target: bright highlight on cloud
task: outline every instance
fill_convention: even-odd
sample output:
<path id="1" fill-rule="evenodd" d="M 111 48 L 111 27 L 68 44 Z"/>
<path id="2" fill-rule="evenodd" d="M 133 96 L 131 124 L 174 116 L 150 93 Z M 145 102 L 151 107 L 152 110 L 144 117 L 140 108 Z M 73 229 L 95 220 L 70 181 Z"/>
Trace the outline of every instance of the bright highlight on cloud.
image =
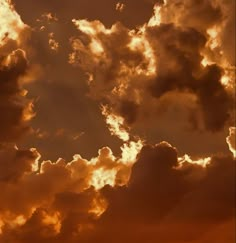
<path id="1" fill-rule="evenodd" d="M 0 37 L 0 46 L 4 44 L 8 38 L 16 41 L 19 41 L 19 34 L 25 27 L 25 26 L 17 12 L 16 11 L 15 12 L 11 2 L 12 1 L 6 0 L 1 0 L 0 5 L 1 12 L 0 13 L 1 22 Z"/>
<path id="2" fill-rule="evenodd" d="M 32 118 L 34 114 L 32 110 L 33 102 L 26 98 L 27 91 L 21 86 L 20 79 L 24 77 L 29 69 L 29 67 L 26 53 L 21 47 L 23 44 L 23 31 L 27 28 L 21 20 L 20 16 L 14 11 L 10 1 L 0 1 L 0 17 L 1 21 L 0 36 L 0 80 L 1 78 L 0 87 L 0 97 L 1 101 L 0 108 L 1 123 L 0 130 L 0 143 L 6 143 L 13 142 L 28 130 L 29 126 L 28 121 Z"/>
<path id="3" fill-rule="evenodd" d="M 236 143 L 235 139 L 236 133 L 235 135 L 236 131 L 236 128 L 234 127 L 230 127 L 229 130 L 229 135 L 226 140 L 229 147 L 229 149 L 232 153 L 235 159 L 236 155 Z"/>
<path id="4" fill-rule="evenodd" d="M 69 20 L 65 18 L 71 10 L 70 1 L 61 7 L 59 3 L 39 3 L 35 9 L 40 14 L 36 16 L 30 9 L 20 15 L 14 8 L 15 1 L 0 0 L 0 186 L 0 242 L 23 243 L 101 242 L 105 243 L 136 242 L 191 243 L 208 242 L 231 243 L 235 236 L 235 136 L 234 78 L 235 62 L 231 54 L 232 43 L 225 44 L 233 19 L 231 11 L 233 5 L 231 1 L 192 0 L 176 1 L 136 1 L 137 11 L 152 3 L 153 11 L 141 25 L 133 27 L 124 24 L 126 13 L 130 20 L 132 2 L 112 2 L 112 9 L 122 19 L 108 26 L 103 19 L 75 16 Z M 227 153 L 219 150 L 217 154 L 207 153 L 199 155 L 180 152 L 175 144 L 165 141 L 152 144 L 144 134 L 149 130 L 153 131 L 153 137 L 157 140 L 160 134 L 155 132 L 165 114 L 173 112 L 172 120 L 166 120 L 167 126 L 177 126 L 178 116 L 186 119 L 182 129 L 200 133 L 206 132 L 216 137 L 229 128 L 229 134 L 225 135 L 225 146 L 229 148 Z M 75 134 L 66 127 L 58 128 L 58 123 L 71 126 L 74 120 L 67 121 L 62 107 L 57 107 L 60 119 L 53 116 L 57 113 L 51 106 L 57 97 L 64 100 L 64 110 L 73 109 L 73 119 L 81 108 L 81 120 L 89 115 L 95 128 L 91 139 L 98 143 L 107 130 L 111 135 L 105 145 L 101 146 L 96 155 L 86 159 L 78 144 L 78 154 L 74 154 L 72 159 L 63 159 L 63 148 L 53 144 L 57 139 L 87 142 L 86 132 L 79 130 Z M 51 141 L 58 159 L 45 158 L 39 147 L 46 140 Z M 56 131 L 44 131 L 44 126 L 53 117 Z M 83 82 L 86 76 L 81 95 L 73 82 Z M 22 139 L 28 139 L 34 148 L 23 148 Z M 46 99 L 47 113 L 42 112 L 45 107 L 40 106 L 40 99 Z M 195 147 L 200 145 L 190 136 L 188 142 Z M 86 8 L 86 2 L 77 2 L 79 9 Z M 43 89 L 41 84 L 54 88 L 53 92 Z M 38 67 L 44 75 L 40 76 L 33 67 Z M 100 116 L 95 116 L 93 111 L 95 105 Z M 33 119 L 40 115 L 44 116 L 40 122 Z M 28 14 L 36 21 L 28 23 Z M 109 5 L 108 0 L 103 0 L 99 4 Z M 31 83 L 24 82 L 29 77 L 35 81 Z M 209 139 L 209 146 L 216 142 Z M 80 100 L 74 104 L 78 95 Z M 95 117 L 101 118 L 102 124 Z"/>
<path id="5" fill-rule="evenodd" d="M 233 70 L 225 56 L 219 39 L 224 23 L 204 23 L 199 27 L 195 22 L 195 16 L 189 17 L 193 22 L 191 27 L 182 22 L 183 16 L 173 16 L 173 20 L 167 18 L 167 9 L 174 7 L 167 1 L 163 5 L 157 4 L 154 8 L 154 14 L 150 21 L 137 29 L 129 29 L 119 23 L 113 25 L 110 29 L 105 27 L 100 21 L 72 20 L 80 33 L 80 38 L 73 38 L 71 42 L 73 51 L 70 55 L 70 63 L 80 66 L 90 77 L 89 83 L 91 94 L 96 100 L 101 100 L 112 109 L 114 114 L 123 117 L 127 125 L 136 125 L 148 119 L 153 119 L 159 106 L 165 107 L 161 100 L 172 92 L 179 92 L 177 96 L 188 93 L 197 97 L 192 105 L 194 109 L 189 111 L 191 116 L 195 113 L 194 117 L 188 119 L 194 127 L 200 127 L 203 123 L 204 129 L 215 132 L 223 128 L 231 117 L 233 96 Z M 210 11 L 217 13 L 219 6 L 208 5 Z M 183 3 L 183 8 L 187 8 L 187 4 Z M 218 111 L 213 111 L 216 106 Z M 211 85 L 206 84 L 211 81 Z M 209 97 L 213 93 L 218 93 Z"/>

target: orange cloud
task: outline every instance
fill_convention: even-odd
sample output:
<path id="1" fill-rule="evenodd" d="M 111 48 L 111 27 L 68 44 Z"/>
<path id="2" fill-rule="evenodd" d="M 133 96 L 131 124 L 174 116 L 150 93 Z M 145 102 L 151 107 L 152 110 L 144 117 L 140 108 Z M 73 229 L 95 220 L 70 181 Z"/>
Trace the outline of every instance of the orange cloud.
<path id="1" fill-rule="evenodd" d="M 90 96 L 99 102 L 104 120 L 110 133 L 121 140 L 120 152 L 115 154 L 109 146 L 102 147 L 96 156 L 87 160 L 77 153 L 71 161 L 60 158 L 55 161 L 42 159 L 37 149 L 20 149 L 14 144 L 30 127 L 30 122 L 34 114 L 32 101 L 27 99 L 27 92 L 22 86 L 22 78 L 27 74 L 31 60 L 27 56 L 27 48 L 21 36 L 26 26 L 14 9 L 10 1 L 0 0 L 0 16 L 3 27 L 0 32 L 0 211 L 0 242 L 19 243 L 104 242 L 121 243 L 137 242 L 190 243 L 220 241 L 224 243 L 232 242 L 235 220 L 235 127 L 231 127 L 226 141 L 232 154 L 220 154 L 195 157 L 180 154 L 177 149 L 167 142 L 163 142 L 153 145 L 138 136 L 134 136 L 136 123 L 147 124 L 151 120 L 155 120 L 154 131 L 158 123 L 158 117 L 167 111 L 170 105 L 186 105 L 193 115 L 189 120 L 197 128 L 201 127 L 212 132 L 220 131 L 227 125 L 232 123 L 233 99 L 230 85 L 231 73 L 224 64 L 229 64 L 231 59 L 221 53 L 224 49 L 222 40 L 223 29 L 228 23 L 223 17 L 225 13 L 221 2 L 214 4 L 209 0 L 202 0 L 200 5 L 195 1 L 161 1 L 155 5 L 153 17 L 137 29 L 129 29 L 121 23 L 117 23 L 108 28 L 101 21 L 73 20 L 79 34 L 70 40 L 72 52 L 69 56 L 70 63 L 81 68 L 89 77 Z M 59 52 L 59 45 L 54 38 L 54 32 L 50 32 L 49 37 L 44 44 Z M 69 134 L 65 128 L 57 129 L 54 137 L 62 137 Z M 42 16 L 49 22 L 60 21 L 50 13 Z M 37 128 L 35 134 L 41 138 L 48 135 Z M 124 5 L 120 3 L 115 7 L 122 13 Z M 171 125 L 175 125 L 175 116 Z M 60 147 L 56 151 L 60 156 Z M 145 131 L 149 126 L 143 126 Z"/>

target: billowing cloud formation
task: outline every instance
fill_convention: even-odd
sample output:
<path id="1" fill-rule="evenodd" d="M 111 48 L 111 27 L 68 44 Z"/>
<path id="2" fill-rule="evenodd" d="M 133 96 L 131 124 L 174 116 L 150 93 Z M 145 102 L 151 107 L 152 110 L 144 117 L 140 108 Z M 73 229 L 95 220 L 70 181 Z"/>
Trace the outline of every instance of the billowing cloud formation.
<path id="1" fill-rule="evenodd" d="M 230 157 L 215 157 L 211 158 L 211 163 L 205 168 L 187 163 L 180 168 L 176 169 L 177 163 L 177 151 L 165 142 L 154 147 L 144 147 L 139 156 L 137 161 L 132 170 L 132 174 L 127 188 L 111 189 L 105 188 L 103 192 L 110 201 L 110 205 L 107 210 L 100 219 L 98 230 L 96 237 L 97 242 L 108 242 L 112 240 L 114 242 L 148 242 L 158 241 L 163 242 L 205 242 L 203 239 L 206 233 L 212 231 L 221 225 L 227 224 L 231 225 L 231 233 L 226 231 L 213 234 L 215 238 L 219 234 L 222 240 L 217 242 L 230 242 L 234 240 L 234 232 L 233 228 L 234 224 L 235 200 L 234 196 L 235 190 L 234 183 L 235 169 L 235 161 Z M 214 239 L 210 237 L 210 242 Z"/>
<path id="2" fill-rule="evenodd" d="M 232 110 L 233 96 L 231 92 L 227 91 L 225 83 L 228 73 L 225 66 L 226 60 L 223 61 L 221 45 L 215 39 L 216 46 L 211 45 L 213 41 L 212 28 L 221 24 L 222 13 L 220 6 L 215 6 L 207 0 L 203 6 L 197 5 L 196 9 L 191 2 L 183 4 L 183 8 L 192 7 L 191 11 L 196 11 L 195 15 L 183 10 L 188 15 L 172 16 L 172 19 L 166 19 L 167 11 L 177 6 L 167 3 L 162 6 L 156 5 L 154 15 L 147 24 L 145 24 L 137 30 L 131 30 L 118 23 L 113 25 L 110 29 L 105 27 L 100 21 L 72 20 L 80 32 L 79 38 L 72 39 L 72 47 L 74 51 L 70 56 L 69 61 L 82 67 L 89 74 L 89 83 L 91 90 L 91 95 L 112 107 L 113 111 L 122 116 L 129 125 L 147 119 L 152 119 L 160 115 L 180 97 L 183 97 L 190 120 L 193 127 L 213 131 L 220 131 L 229 121 Z M 212 13 L 212 17 L 206 17 L 202 19 L 203 23 L 197 22 L 198 10 L 204 17 L 206 12 Z M 204 61 L 206 57 L 210 59 L 210 54 L 214 56 L 220 55 L 218 63 L 214 58 L 207 65 Z M 182 24 L 186 22 L 183 17 L 189 18 L 188 25 Z"/>
<path id="3" fill-rule="evenodd" d="M 25 96 L 25 91 L 21 87 L 19 81 L 20 77 L 26 73 L 28 67 L 27 62 L 24 51 L 20 49 L 16 49 L 1 57 L 0 70 L 0 97 L 1 101 L 0 108 L 1 119 L 0 132 L 0 143 L 5 142 L 12 142 L 28 129 L 27 121 L 31 119 L 32 115 L 32 104 Z M 0 52 L 2 48 L 7 47 L 5 46 L 0 48 Z"/>
<path id="4" fill-rule="evenodd" d="M 114 186 L 117 185 L 123 185 L 128 182 L 132 165 L 135 162 L 125 157 L 126 153 L 122 153 L 122 157 L 118 158 L 114 156 L 109 148 L 104 148 L 100 150 L 98 156 L 89 161 L 76 154 L 71 162 L 67 162 L 61 158 L 57 162 L 45 161 L 39 165 L 40 156 L 36 150 L 23 151 L 15 148 L 1 152 L 0 157 L 1 174 L 0 175 L 0 188 L 2 192 L 2 196 L 0 200 L 1 230 L 0 239 L 15 242 L 28 242 L 37 234 L 38 242 L 44 240 L 60 242 L 61 235 L 68 234 L 74 231 L 76 240 L 79 234 L 94 227 L 94 222 L 106 209 L 108 202 L 100 194 L 99 190 L 106 185 Z M 73 229 L 66 229 L 69 220 L 74 220 L 72 225 Z M 78 218 L 74 218 L 76 214 Z"/>
<path id="5" fill-rule="evenodd" d="M 27 122 L 32 118 L 32 102 L 25 97 L 27 93 L 21 86 L 20 80 L 27 72 L 29 68 L 28 62 L 25 51 L 21 49 L 21 46 L 23 41 L 24 31 L 27 27 L 22 22 L 19 15 L 15 12 L 8 1 L 2 0 L 0 3 L 0 17 L 1 21 L 0 40 L 0 108 L 0 144 L 8 142 L 14 142 L 23 133 L 29 128 Z"/>
<path id="6" fill-rule="evenodd" d="M 227 230 L 221 233 L 222 242 L 232 242 L 234 229 L 235 196 L 235 162 L 231 156 L 214 156 L 210 159 L 208 164 L 203 166 L 197 162 L 180 161 L 177 156 L 177 150 L 168 143 L 164 142 L 154 146 L 144 146 L 132 170 L 127 186 L 118 186 L 129 177 L 131 167 L 116 160 L 109 149 L 105 148 L 100 151 L 98 157 L 88 161 L 77 155 L 70 163 L 60 159 L 56 162 L 44 161 L 37 171 L 39 155 L 35 150 L 27 151 L 19 151 L 15 149 L 11 155 L 2 155 L 10 161 L 5 164 L 6 177 L 1 176 L 0 186 L 2 194 L 0 202 L 1 226 L 0 239 L 4 242 L 24 243 L 33 241 L 40 242 L 61 242 L 66 240 L 70 242 L 132 242 L 138 242 L 158 240 L 165 242 L 204 242 L 203 238 L 216 228 L 226 226 Z M 219 233 L 215 233 L 208 239 L 213 240 Z"/>
<path id="7" fill-rule="evenodd" d="M 33 135 L 24 142 L 24 148 L 33 146 L 38 148 L 44 159 L 56 160 L 58 156 L 57 149 L 61 148 L 60 155 L 68 160 L 76 153 L 80 153 L 85 157 L 94 156 L 101 147 L 109 145 L 115 154 L 119 153 L 120 142 L 110 135 L 105 126 L 104 119 L 101 114 L 98 103 L 101 99 L 90 99 L 86 94 L 88 89 L 85 80 L 84 70 L 73 67 L 67 63 L 67 59 L 70 46 L 68 39 L 73 36 L 78 38 L 78 32 L 71 22 L 71 18 L 78 19 L 98 20 L 109 30 L 114 23 L 119 21 L 130 30 L 135 30 L 135 26 L 140 26 L 149 22 L 149 27 L 161 22 L 167 24 L 172 23 L 177 26 L 174 17 L 167 20 L 164 14 L 167 9 L 177 15 L 180 10 L 178 3 L 174 8 L 169 6 L 171 1 L 160 9 L 155 8 L 156 15 L 149 20 L 152 14 L 155 1 L 150 0 L 120 1 L 125 6 L 122 13 L 114 9 L 118 1 L 103 0 L 98 2 L 68 0 L 68 2 L 44 1 L 37 2 L 30 0 L 20 1 L 14 0 L 15 6 L 24 21 L 34 29 L 30 44 L 34 47 L 33 60 L 27 51 L 28 59 L 32 62 L 40 63 L 43 75 L 34 83 L 27 85 L 30 97 L 37 97 L 35 108 L 38 115 L 32 120 L 32 126 L 35 130 L 35 135 Z M 224 130 L 218 129 L 216 134 L 204 129 L 203 115 L 194 95 L 188 92 L 174 91 L 166 93 L 161 99 L 157 99 L 148 92 L 142 91 L 140 95 L 135 91 L 135 98 L 128 97 L 124 100 L 119 97 L 119 103 L 112 97 L 112 112 L 121 117 L 126 116 L 125 123 L 132 124 L 132 133 L 143 137 L 152 143 L 166 140 L 177 146 L 181 153 L 187 153 L 204 156 L 210 153 L 214 153 L 220 150 L 227 152 L 227 147 L 224 142 L 228 126 Z M 215 23 L 228 21 L 230 16 L 224 9 L 224 14 L 217 14 L 223 10 L 222 4 L 218 4 L 215 11 L 215 4 L 205 0 L 203 9 L 193 1 L 186 1 L 182 4 L 189 9 L 182 12 L 182 16 L 190 11 L 197 21 L 193 11 L 197 6 L 199 14 L 203 11 L 214 12 L 219 21 L 214 18 Z M 152 62 L 148 67 L 149 73 L 155 64 L 147 41 L 142 38 L 135 38 L 131 46 L 135 49 L 139 49 Z M 214 48 L 214 54 L 209 50 L 206 56 L 203 52 L 202 62 L 204 65 L 213 63 L 213 58 L 223 66 L 227 65 L 222 60 L 218 48 Z M 219 31 L 217 38 L 210 37 L 205 30 L 201 30 L 208 40 L 206 45 L 215 44 L 215 39 L 221 39 L 221 35 Z M 229 73 L 223 74 L 222 80 L 225 84 L 229 82 Z M 192 143 L 186 142 L 190 136 L 200 145 L 194 147 Z M 211 28 L 209 33 L 215 35 L 215 28 L 210 25 L 205 25 L 204 29 Z M 91 87 L 90 92 L 100 97 L 102 92 L 95 90 Z M 141 96 L 143 105 L 136 104 L 138 96 Z M 146 90 L 148 82 L 142 82 L 144 86 L 137 88 Z M 60 130 L 66 131 L 60 136 L 53 136 Z M 34 11 L 28 11 L 28 6 L 34 6 Z M 84 134 L 79 139 L 73 140 L 79 134 Z M 129 79 L 130 75 L 124 75 L 123 80 Z M 186 20 L 180 23 L 187 28 Z M 102 100 L 103 105 L 110 102 Z M 226 72 L 232 71 L 231 66 Z M 111 44 L 111 49 L 117 49 Z M 79 59 L 84 59 L 81 54 Z M 133 81 L 134 84 L 142 83 Z M 228 9 L 231 3 L 227 3 Z M 140 81 L 146 78 L 140 77 Z M 176 121 L 174 127 L 172 121 Z M 205 15 L 200 19 L 208 17 Z M 49 49 L 53 47 L 56 51 Z M 86 62 L 90 61 L 86 57 Z M 51 43 L 49 47 L 49 38 Z"/>
<path id="8" fill-rule="evenodd" d="M 119 22 L 109 28 L 100 21 L 72 20 L 80 33 L 70 40 L 73 50 L 69 57 L 70 64 L 79 65 L 89 78 L 90 96 L 98 100 L 104 120 L 110 133 L 121 140 L 120 153 L 116 154 L 107 146 L 99 150 L 97 156 L 87 160 L 77 153 L 71 161 L 60 158 L 56 160 L 42 160 L 38 149 L 22 149 L 13 144 L 28 128 L 28 123 L 32 116 L 32 103 L 26 97 L 26 92 L 21 85 L 29 69 L 28 50 L 34 62 L 37 56 L 42 63 L 44 59 L 43 51 L 40 56 L 32 49 L 44 44 L 51 53 L 45 52 L 51 59 L 60 54 L 61 47 L 51 30 L 44 40 L 38 40 L 37 31 L 44 32 L 45 28 L 34 29 L 30 48 L 24 42 L 24 32 L 27 28 L 13 8 L 10 1 L 0 0 L 0 13 L 4 16 L 3 27 L 0 32 L 0 120 L 0 242 L 18 243 L 105 242 L 138 242 L 191 243 L 208 242 L 231 243 L 235 238 L 235 128 L 231 126 L 226 141 L 231 151 L 227 154 L 219 153 L 215 155 L 209 154 L 205 157 L 180 154 L 177 149 L 167 142 L 162 142 L 153 146 L 143 139 L 130 133 L 137 125 L 144 124 L 143 129 L 150 129 L 158 117 L 171 110 L 175 114 L 181 115 L 187 112 L 187 118 L 194 128 L 219 131 L 232 122 L 233 114 L 232 68 L 233 62 L 231 57 L 227 55 L 223 40 L 226 34 L 222 29 L 231 26 L 232 16 L 226 17 L 231 5 L 230 1 L 199 1 L 189 0 L 177 2 L 161 1 L 154 7 L 154 14 L 147 22 L 137 29 L 129 29 Z M 111 2 L 115 10 L 121 14 L 131 7 L 134 2 Z M 55 15 L 45 12 L 41 17 L 50 23 L 59 21 Z M 65 128 L 57 129 L 55 135 L 59 137 L 67 133 Z M 39 136 L 47 136 L 39 129 L 34 133 Z M 56 147 L 56 152 L 60 157 L 60 148 Z M 150 6 L 153 1 L 146 1 Z"/>

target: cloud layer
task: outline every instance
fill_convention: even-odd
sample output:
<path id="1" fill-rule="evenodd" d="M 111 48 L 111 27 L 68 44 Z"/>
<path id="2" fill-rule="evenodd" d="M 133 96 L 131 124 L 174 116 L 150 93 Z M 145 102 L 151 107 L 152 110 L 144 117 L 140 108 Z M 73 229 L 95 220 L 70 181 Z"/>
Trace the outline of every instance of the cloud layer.
<path id="1" fill-rule="evenodd" d="M 235 58 L 232 54 L 235 47 L 229 38 L 235 17 L 232 11 L 234 4 L 231 0 L 212 0 L 157 1 L 145 0 L 120 2 L 104 0 L 94 5 L 87 1 L 61 3 L 42 1 L 35 3 L 35 12 L 29 10 L 30 1 L 14 1 L 22 17 L 16 12 L 10 0 L 0 0 L 0 192 L 0 242 L 17 243 L 106 242 L 124 242 L 203 243 L 207 242 L 230 243 L 235 240 L 235 139 L 234 81 Z M 168 143 L 169 134 L 178 138 L 178 145 L 190 144 L 193 151 L 204 146 L 205 152 L 189 153 Z M 76 149 L 80 152 L 71 159 L 61 159 Z M 216 148 L 217 153 L 212 155 L 211 148 Z M 100 148 L 94 157 L 95 148 Z M 198 133 L 198 140 L 194 139 Z"/>

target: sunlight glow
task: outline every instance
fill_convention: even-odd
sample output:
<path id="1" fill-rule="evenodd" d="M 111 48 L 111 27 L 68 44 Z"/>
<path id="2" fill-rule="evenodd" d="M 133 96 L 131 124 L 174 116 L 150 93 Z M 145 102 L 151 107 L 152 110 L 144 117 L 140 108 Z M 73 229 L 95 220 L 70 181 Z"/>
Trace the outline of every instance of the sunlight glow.
<path id="1" fill-rule="evenodd" d="M 120 116 L 113 114 L 108 111 L 108 107 L 106 106 L 102 106 L 102 113 L 106 118 L 106 122 L 110 131 L 112 135 L 114 135 L 118 137 L 123 141 L 127 142 L 130 138 L 129 134 L 124 127 L 124 118 L 123 118 Z"/>
<path id="2" fill-rule="evenodd" d="M 210 163 L 211 159 L 211 157 L 196 159 L 198 160 L 192 160 L 190 156 L 186 154 L 182 157 L 178 158 L 178 160 L 180 167 L 185 163 L 188 162 L 186 163 L 194 164 L 204 167 L 205 167 Z"/>
<path id="3" fill-rule="evenodd" d="M 10 0 L 0 0 L 0 46 L 4 44 L 7 39 L 11 39 L 14 40 L 19 41 L 19 35 L 21 31 L 25 28 L 25 24 L 22 21 L 20 17 L 16 12 Z"/>
<path id="4" fill-rule="evenodd" d="M 232 153 L 234 158 L 236 158 L 236 127 L 230 127 L 229 130 L 229 135 L 226 139 L 226 141 L 229 147 L 229 149 Z"/>
<path id="5" fill-rule="evenodd" d="M 102 168 L 100 168 L 96 170 L 92 173 L 91 183 L 90 184 L 95 187 L 96 190 L 98 190 L 102 188 L 106 185 L 109 185 L 113 187 L 115 186 L 115 182 L 116 176 L 117 171 L 114 169 L 110 170 L 106 170 Z"/>

